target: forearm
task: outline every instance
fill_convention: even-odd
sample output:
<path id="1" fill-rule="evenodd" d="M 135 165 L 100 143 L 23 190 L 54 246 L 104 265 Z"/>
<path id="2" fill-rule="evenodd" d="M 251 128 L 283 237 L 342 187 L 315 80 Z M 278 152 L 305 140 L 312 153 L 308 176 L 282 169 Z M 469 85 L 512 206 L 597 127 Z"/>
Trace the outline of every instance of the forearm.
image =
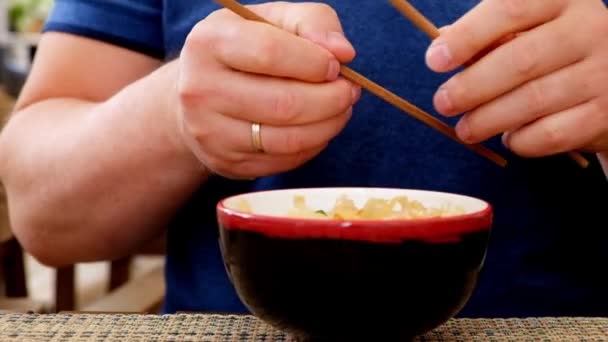
<path id="1" fill-rule="evenodd" d="M 180 142 L 169 107 L 174 84 L 172 65 L 168 65 L 153 74 L 131 85 L 106 102 L 94 103 L 71 99 L 50 99 L 30 106 L 15 114 L 3 132 L 0 143 L 0 170 L 9 199 L 12 227 L 28 251 L 50 265 L 117 257 L 128 252 L 144 241 L 157 235 L 166 224 L 174 212 L 206 178 L 200 164 Z"/>

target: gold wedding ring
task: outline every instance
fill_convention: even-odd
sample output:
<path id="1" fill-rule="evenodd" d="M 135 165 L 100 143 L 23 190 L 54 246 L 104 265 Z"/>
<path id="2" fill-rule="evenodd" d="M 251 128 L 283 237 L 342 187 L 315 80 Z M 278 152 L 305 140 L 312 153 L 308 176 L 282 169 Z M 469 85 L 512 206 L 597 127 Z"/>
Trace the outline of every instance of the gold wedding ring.
<path id="1" fill-rule="evenodd" d="M 252 144 L 255 151 L 256 152 L 261 153 L 265 152 L 262 144 L 261 131 L 261 124 L 259 123 L 253 123 L 251 127 L 252 140 Z"/>

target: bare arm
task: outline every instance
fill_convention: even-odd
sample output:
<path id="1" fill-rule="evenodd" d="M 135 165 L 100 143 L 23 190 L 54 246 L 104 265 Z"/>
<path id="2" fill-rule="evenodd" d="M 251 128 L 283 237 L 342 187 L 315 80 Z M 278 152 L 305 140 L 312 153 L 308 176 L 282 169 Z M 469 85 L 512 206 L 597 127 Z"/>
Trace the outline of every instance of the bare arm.
<path id="1" fill-rule="evenodd" d="M 313 158 L 341 131 L 350 118 L 353 104 L 358 100 L 360 89 L 338 76 L 340 62 L 350 62 L 356 53 L 344 36 L 336 12 L 324 4 L 279 2 L 251 6 L 272 22 L 285 24 L 284 29 L 261 23 L 244 20 L 227 10 L 217 11 L 197 24 L 188 35 L 178 61 L 161 66 L 161 62 L 115 47 L 69 35 L 49 34 L 44 37 L 38 52 L 36 64 L 17 106 L 17 111 L 0 137 L 0 175 L 7 189 L 10 215 L 15 232 L 28 251 L 45 263 L 55 265 L 118 257 L 157 235 L 174 213 L 207 177 L 207 170 L 229 178 L 254 178 L 290 170 Z M 252 148 L 250 131 L 252 121 L 265 125 L 261 132 L 264 154 Z"/>
<path id="2" fill-rule="evenodd" d="M 15 233 L 27 250 L 46 264 L 57 265 L 118 257 L 159 234 L 173 213 L 205 178 L 200 164 L 179 140 L 170 108 L 176 108 L 173 102 L 177 63 L 161 66 L 159 61 L 110 45 L 62 34 L 47 34 L 42 40 L 34 68 L 18 102 L 16 110 L 0 137 L 0 173 L 9 198 L 11 223 Z"/>

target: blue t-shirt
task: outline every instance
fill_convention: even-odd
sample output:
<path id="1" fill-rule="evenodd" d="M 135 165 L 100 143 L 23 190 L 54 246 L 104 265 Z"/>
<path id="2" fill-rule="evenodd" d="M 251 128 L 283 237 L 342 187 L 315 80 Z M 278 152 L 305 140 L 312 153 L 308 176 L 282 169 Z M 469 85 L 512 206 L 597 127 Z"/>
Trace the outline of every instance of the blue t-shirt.
<path id="1" fill-rule="evenodd" d="M 608 316 L 608 282 L 604 274 L 608 263 L 607 180 L 594 156 L 590 169 L 582 169 L 563 155 L 529 160 L 512 155 L 501 146 L 499 139 L 493 139 L 486 144 L 509 158 L 510 164 L 505 170 L 482 158 L 375 97 L 364 92 L 347 127 L 319 156 L 296 170 L 252 181 L 232 181 L 217 177 L 205 184 L 177 214 L 168 228 L 168 251 L 166 269 L 167 293 L 165 307 L 166 312 L 184 311 L 245 312 L 224 270 L 218 245 L 215 206 L 218 200 L 228 195 L 255 190 L 295 187 L 338 186 L 376 186 L 414 188 L 454 192 L 479 197 L 492 203 L 495 208 L 495 224 L 486 262 L 477 290 L 460 315 L 472 317 L 588 315 Z M 162 59 L 170 59 L 177 56 L 190 29 L 219 6 L 213 1 L 169 0 L 58 0 L 45 30 L 68 32 L 101 40 Z M 327 0 L 340 15 L 346 33 L 359 53 L 352 67 L 433 114 L 432 95 L 448 76 L 435 74 L 425 67 L 424 54 L 430 40 L 391 7 L 387 1 L 359 1 Z M 439 26 L 455 21 L 479 1 L 473 0 L 443 1 L 417 0 L 412 3 Z M 456 120 L 441 119 L 451 124 Z"/>

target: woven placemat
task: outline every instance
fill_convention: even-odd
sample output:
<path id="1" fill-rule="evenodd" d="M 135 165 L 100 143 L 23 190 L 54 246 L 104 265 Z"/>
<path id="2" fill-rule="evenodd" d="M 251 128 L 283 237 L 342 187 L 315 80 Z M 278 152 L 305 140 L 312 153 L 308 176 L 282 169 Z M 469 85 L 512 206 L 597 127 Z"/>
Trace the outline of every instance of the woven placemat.
<path id="1" fill-rule="evenodd" d="M 150 341 L 229 341 L 233 342 L 250 341 L 273 342 L 290 340 L 285 334 L 250 316 L 190 315 L 185 314 L 160 316 L 156 315 L 63 314 L 59 315 L 13 314 L 0 315 L 0 341 L 70 341 L 115 341 L 119 342 Z M 502 319 L 498 320 L 464 319 L 452 320 L 424 336 L 418 337 L 418 341 L 585 341 L 608 341 L 608 319 L 592 318 L 545 318 L 541 319 Z"/>

